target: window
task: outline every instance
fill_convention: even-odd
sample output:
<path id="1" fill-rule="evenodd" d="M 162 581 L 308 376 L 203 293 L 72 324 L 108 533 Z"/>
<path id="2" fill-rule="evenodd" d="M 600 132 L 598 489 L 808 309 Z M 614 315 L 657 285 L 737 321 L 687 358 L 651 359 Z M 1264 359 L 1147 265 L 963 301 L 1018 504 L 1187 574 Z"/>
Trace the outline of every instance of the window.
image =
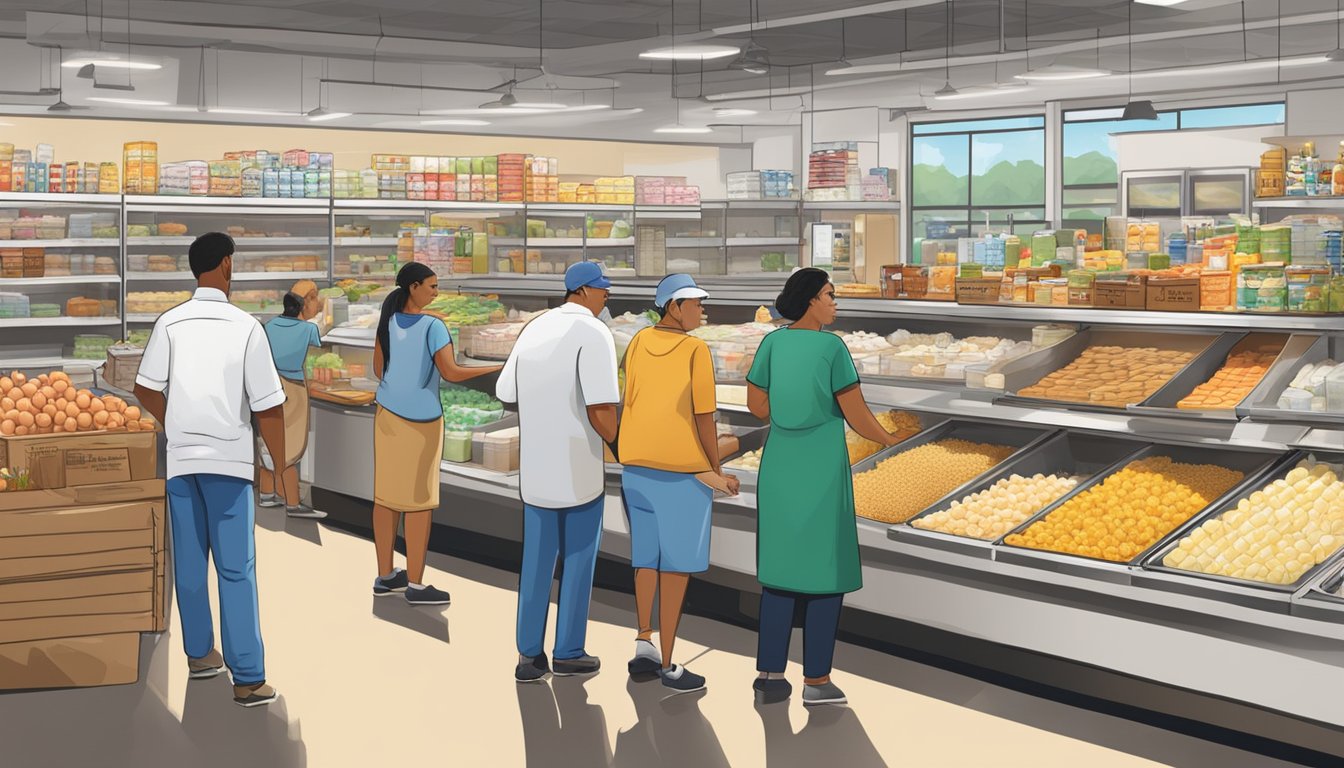
<path id="1" fill-rule="evenodd" d="M 1157 121 L 1126 121 L 1120 119 L 1122 108 L 1065 111 L 1062 132 L 1062 226 L 1100 233 L 1105 216 L 1120 214 L 1118 159 L 1114 134 L 1123 133 L 1245 126 L 1284 123 L 1285 103 L 1277 103 L 1181 109 L 1159 112 Z"/>
<path id="2" fill-rule="evenodd" d="M 912 127 L 911 206 L 916 259 L 922 240 L 945 240 L 973 236 L 989 229 L 1000 231 L 1011 227 L 1017 233 L 1029 233 L 1045 224 L 1044 118 L 1038 115 L 1014 118 L 916 124 Z"/>

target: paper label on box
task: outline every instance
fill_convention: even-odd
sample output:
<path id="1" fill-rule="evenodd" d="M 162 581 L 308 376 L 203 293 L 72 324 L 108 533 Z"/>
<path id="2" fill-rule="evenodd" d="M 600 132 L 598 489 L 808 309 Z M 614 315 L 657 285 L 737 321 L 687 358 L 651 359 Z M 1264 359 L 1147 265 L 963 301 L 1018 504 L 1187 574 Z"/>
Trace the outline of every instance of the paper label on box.
<path id="1" fill-rule="evenodd" d="M 65 451 L 65 479 L 67 485 L 83 485 L 120 482 L 127 482 L 131 480 L 131 473 L 129 451 L 124 448 L 106 448 L 102 449 L 74 449 Z"/>

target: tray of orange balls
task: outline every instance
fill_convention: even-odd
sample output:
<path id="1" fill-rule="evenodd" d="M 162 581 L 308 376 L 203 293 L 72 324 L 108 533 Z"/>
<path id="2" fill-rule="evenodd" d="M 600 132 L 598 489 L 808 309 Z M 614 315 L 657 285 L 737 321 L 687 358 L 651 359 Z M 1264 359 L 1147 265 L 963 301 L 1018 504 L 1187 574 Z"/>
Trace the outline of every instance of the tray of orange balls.
<path id="1" fill-rule="evenodd" d="M 128 404 L 122 398 L 108 394 L 100 395 L 88 389 L 77 388 L 64 371 L 53 371 L 31 378 L 19 371 L 0 376 L 0 437 L 18 437 L 37 435 L 123 430 L 130 431 L 154 431 L 155 422 L 137 406 Z"/>
<path id="2" fill-rule="evenodd" d="M 1284 454 L 1271 450 L 1230 449 L 1156 442 L 1106 472 L 1098 473 L 997 541 L 995 560 L 1130 585 L 1132 568 L 1174 536 L 1182 535 L 1207 509 L 1214 508 L 1278 466 Z"/>

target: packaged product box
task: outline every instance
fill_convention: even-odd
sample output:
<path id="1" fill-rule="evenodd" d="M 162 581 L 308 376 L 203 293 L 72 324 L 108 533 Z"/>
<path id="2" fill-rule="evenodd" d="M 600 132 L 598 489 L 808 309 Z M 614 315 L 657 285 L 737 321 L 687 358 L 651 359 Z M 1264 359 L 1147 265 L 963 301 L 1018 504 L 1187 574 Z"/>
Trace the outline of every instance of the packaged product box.
<path id="1" fill-rule="evenodd" d="M 1168 311 L 1199 311 L 1201 307 L 1201 280 L 1197 277 L 1192 278 L 1180 277 L 1169 278 L 1163 277 L 1150 277 L 1147 282 L 1145 307 L 1149 310 Z"/>
<path id="2" fill-rule="evenodd" d="M 0 436 L 0 465 L 15 470 L 27 470 L 32 488 L 37 489 L 56 489 L 79 486 L 149 480 L 154 478 L 157 466 L 157 432 L 114 432 L 13 436 Z"/>
<path id="3" fill-rule="evenodd" d="M 1200 285 L 1200 310 L 1205 311 L 1229 311 L 1235 308 L 1233 273 L 1229 270 L 1207 270 L 1201 272 L 1199 277 Z"/>
<path id="4" fill-rule="evenodd" d="M 1096 274 L 1089 270 L 1071 270 L 1067 278 L 1067 305 L 1077 307 L 1091 307 L 1093 303 Z"/>
<path id="5" fill-rule="evenodd" d="M 955 279 L 956 293 L 956 302 L 963 304 L 999 304 L 1001 278 L 997 277 L 959 277 Z"/>
<path id="6" fill-rule="evenodd" d="M 1093 287 L 1092 306 L 1105 309 L 1145 309 L 1147 298 L 1146 290 L 1147 278 L 1142 275 L 1128 275 L 1124 273 L 1112 273 L 1116 275 L 1124 275 L 1120 280 L 1107 275 L 1107 279 L 1097 278 Z"/>

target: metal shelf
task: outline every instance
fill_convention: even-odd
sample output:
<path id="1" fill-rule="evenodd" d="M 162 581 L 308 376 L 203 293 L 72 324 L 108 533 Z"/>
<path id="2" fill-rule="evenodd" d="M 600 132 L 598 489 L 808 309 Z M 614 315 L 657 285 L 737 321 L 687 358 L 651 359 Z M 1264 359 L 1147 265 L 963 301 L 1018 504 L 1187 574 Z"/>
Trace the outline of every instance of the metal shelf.
<path id="1" fill-rule="evenodd" d="M 60 239 L 0 240 L 0 248 L 118 248 L 120 244 L 119 240 L 114 238 L 63 238 Z"/>
<path id="2" fill-rule="evenodd" d="M 0 288 L 8 286 L 72 285 L 97 284 L 115 284 L 120 282 L 121 278 L 117 275 L 72 275 L 70 276 L 32 277 L 26 278 L 6 278 L 0 279 Z"/>
<path id="3" fill-rule="evenodd" d="M 724 238 L 720 237 L 669 237 L 666 241 L 667 248 L 719 248 L 724 246 L 725 242 Z"/>
<path id="4" fill-rule="evenodd" d="M 862 211 L 885 212 L 898 212 L 901 207 L 900 201 L 803 201 L 803 211 L 813 210 L 818 211 Z"/>
<path id="5" fill-rule="evenodd" d="M 1252 206 L 1258 208 L 1288 208 L 1338 210 L 1344 210 L 1344 196 L 1292 196 L 1294 197 L 1259 198 L 1252 200 Z"/>
<path id="6" fill-rule="evenodd" d="M 802 245 L 802 241 L 798 238 L 780 237 L 728 237 L 725 244 L 730 247 L 798 247 Z"/>
<path id="7" fill-rule="evenodd" d="M 298 198 L 197 196 L 193 195 L 124 195 L 124 202 L 129 207 L 134 207 L 139 210 L 169 206 L 206 208 L 213 207 L 250 207 L 279 210 L 299 208 L 311 208 L 319 206 L 330 206 L 330 198 Z"/>
<path id="8" fill-rule="evenodd" d="M 330 239 L 325 237 L 235 237 L 235 242 L 238 252 L 246 252 L 254 249 L 254 246 L 273 247 L 318 246 L 326 247 L 331 243 Z M 127 237 L 127 246 L 175 246 L 190 245 L 196 238 L 192 236 L 157 236 L 153 237 Z"/>
<path id="9" fill-rule="evenodd" d="M 300 272 L 247 272 L 235 273 L 231 279 L 236 282 L 252 282 L 287 281 L 305 279 L 313 280 L 326 279 L 329 274 L 324 271 L 304 271 Z M 128 281 L 163 282 L 195 281 L 194 275 L 188 271 L 176 272 L 131 272 L 126 275 Z"/>
<path id="10" fill-rule="evenodd" d="M 0 328 L 21 327 L 74 326 L 109 326 L 120 325 L 121 321 L 119 317 L 79 317 L 59 316 L 57 317 L 25 318 L 0 318 Z"/>
<path id="11" fill-rule="evenodd" d="M 579 248 L 583 247 L 585 243 L 584 238 L 580 237 L 576 238 L 566 237 L 553 237 L 551 238 L 542 238 L 528 239 L 525 241 L 526 247 L 549 248 Z M 522 244 L 521 240 L 518 244 Z"/>
<path id="12" fill-rule="evenodd" d="M 337 237 L 333 240 L 336 247 L 369 247 L 396 246 L 400 239 L 396 237 Z"/>
<path id="13" fill-rule="evenodd" d="M 344 212 L 361 210 L 390 209 L 417 209 L 440 210 L 484 211 L 496 210 L 511 211 L 523 210 L 524 203 L 508 202 L 437 201 L 431 200 L 387 199 L 337 198 L 331 201 L 332 208 Z"/>
<path id="14" fill-rule="evenodd" d="M 48 193 L 0 192 L 0 203 L 7 202 L 20 202 L 38 205 L 51 203 L 84 204 L 96 204 L 112 206 L 119 206 L 122 198 L 120 194 L 82 194 Z"/>
<path id="15" fill-rule="evenodd" d="M 585 245 L 590 248 L 611 247 L 632 247 L 636 244 L 634 236 L 625 238 L 590 238 L 586 240 Z"/>

